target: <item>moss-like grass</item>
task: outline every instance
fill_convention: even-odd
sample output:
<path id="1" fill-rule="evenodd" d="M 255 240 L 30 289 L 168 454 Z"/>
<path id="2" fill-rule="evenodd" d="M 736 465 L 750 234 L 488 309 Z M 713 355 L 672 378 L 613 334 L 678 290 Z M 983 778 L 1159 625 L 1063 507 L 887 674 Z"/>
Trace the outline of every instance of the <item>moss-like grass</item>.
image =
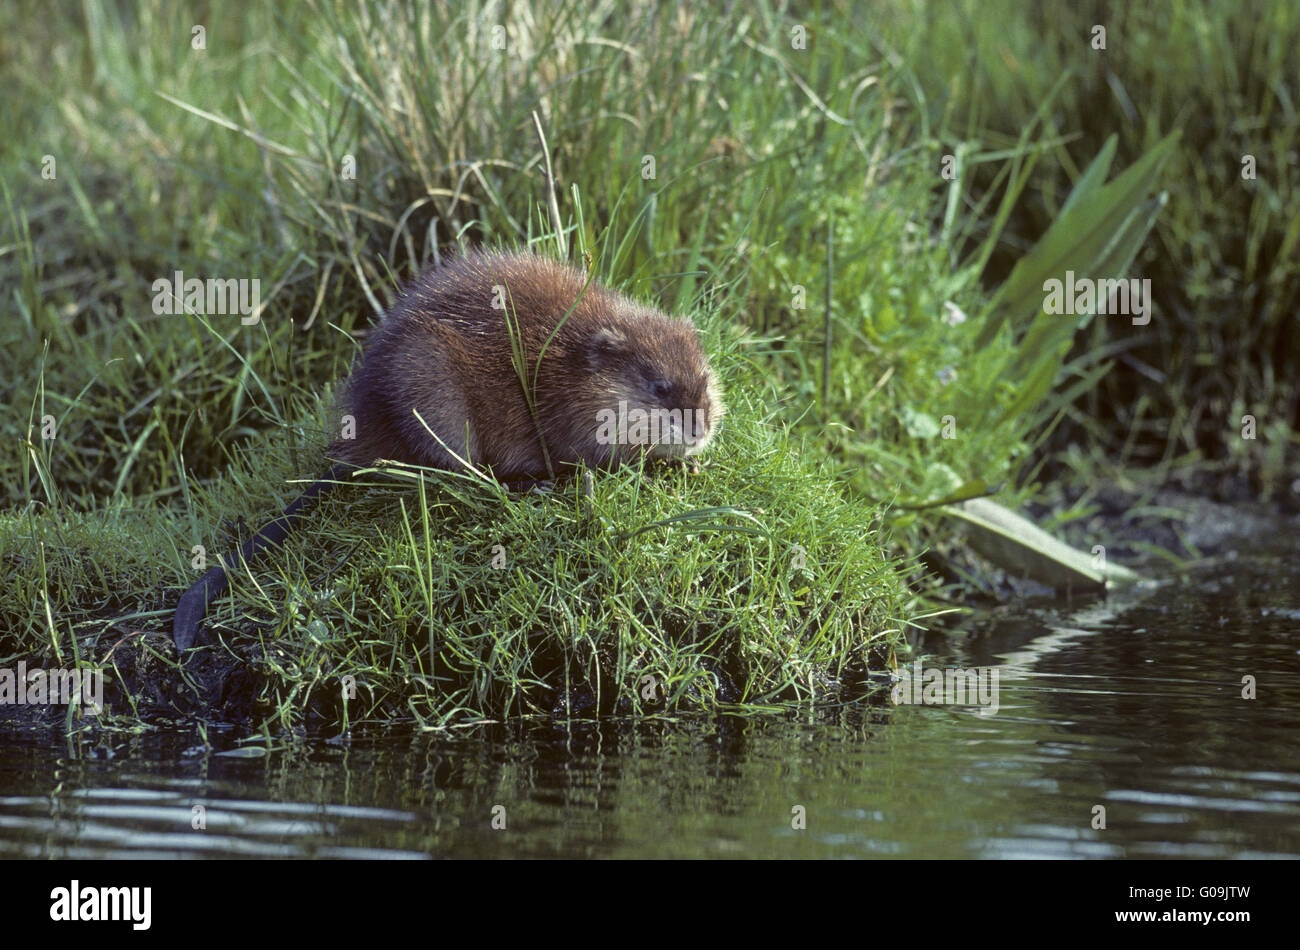
<path id="1" fill-rule="evenodd" d="M 186 657 L 183 678 L 166 637 L 174 587 L 194 578 L 187 554 L 196 537 L 166 512 L 88 516 L 33 510 L 0 523 L 0 555 L 25 581 L 0 590 L 0 623 L 45 667 L 79 656 L 102 659 L 132 631 L 145 632 L 109 661 L 131 660 L 117 677 L 127 684 L 143 653 L 153 653 L 154 675 L 174 679 L 175 688 L 151 687 L 151 718 L 193 714 L 286 727 L 305 721 L 351 724 L 414 716 L 425 725 L 532 714 L 645 714 L 755 707 L 785 701 L 862 696 L 870 669 L 881 669 L 896 647 L 910 595 L 885 547 L 879 510 L 845 495 L 821 461 L 797 451 L 761 383 L 736 378 L 745 368 L 733 342 L 718 364 L 733 393 L 724 436 L 697 473 L 662 463 L 598 473 L 561 482 L 552 493 L 516 495 L 467 474 L 389 471 L 384 479 L 362 473 L 327 496 L 281 552 L 236 571 L 232 597 L 220 600 L 208 618 L 219 641 Z M 198 523 L 215 527 L 197 537 L 210 551 L 236 543 L 215 530 L 224 515 L 258 522 L 295 493 L 290 452 L 274 450 L 248 457 L 197 499 Z M 109 690 L 113 712 L 142 715 L 123 689 Z"/>

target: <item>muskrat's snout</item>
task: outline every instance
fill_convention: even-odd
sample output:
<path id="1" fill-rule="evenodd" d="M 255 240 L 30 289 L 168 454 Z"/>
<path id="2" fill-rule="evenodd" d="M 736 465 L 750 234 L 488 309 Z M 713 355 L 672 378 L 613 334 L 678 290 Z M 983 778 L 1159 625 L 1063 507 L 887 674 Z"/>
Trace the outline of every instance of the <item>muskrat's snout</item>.
<path id="1" fill-rule="evenodd" d="M 701 382 L 699 395 L 688 425 L 684 416 L 683 440 L 685 445 L 685 455 L 692 455 L 704 449 L 713 438 L 717 421 L 721 418 L 723 406 L 715 379 L 710 371 Z"/>
<path id="2" fill-rule="evenodd" d="M 595 415 L 594 443 L 601 449 L 592 453 L 616 465 L 644 454 L 660 458 L 681 458 L 699 453 L 710 443 L 724 410 L 719 388 L 693 322 L 642 308 L 592 333 L 581 351 L 588 384 L 577 388 L 600 396 Z"/>
<path id="3" fill-rule="evenodd" d="M 657 434 L 652 430 L 648 441 L 648 452 L 655 457 L 670 458 L 690 456 L 701 452 L 711 441 L 722 412 L 722 402 L 712 370 L 706 370 L 702 375 L 688 383 L 667 387 L 659 386 L 656 394 L 658 401 L 657 411 L 660 422 Z"/>

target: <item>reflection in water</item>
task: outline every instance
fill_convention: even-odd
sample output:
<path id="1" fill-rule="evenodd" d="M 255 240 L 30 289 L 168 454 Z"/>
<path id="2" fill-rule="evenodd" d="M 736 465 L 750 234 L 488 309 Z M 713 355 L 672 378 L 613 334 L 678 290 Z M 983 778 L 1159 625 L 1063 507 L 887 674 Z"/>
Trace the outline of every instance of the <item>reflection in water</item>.
<path id="1" fill-rule="evenodd" d="M 1071 610 L 982 617 L 962 634 L 927 636 L 920 645 L 927 666 L 999 667 L 998 712 L 981 717 L 974 707 L 874 705 L 797 711 L 786 716 L 641 723 L 499 726 L 436 736 L 389 735 L 355 740 L 351 745 L 300 742 L 252 759 L 216 756 L 193 747 L 193 736 L 101 737 L 69 743 L 45 730 L 0 733 L 0 856 L 639 857 L 1090 857 L 1250 857 L 1300 854 L 1300 760 L 1294 735 L 1300 696 L 1300 596 L 1282 558 L 1232 562 L 1132 598 Z M 1258 698 L 1242 699 L 1242 677 L 1255 677 Z M 1105 809 L 1106 829 L 1092 827 L 1098 805 Z"/>

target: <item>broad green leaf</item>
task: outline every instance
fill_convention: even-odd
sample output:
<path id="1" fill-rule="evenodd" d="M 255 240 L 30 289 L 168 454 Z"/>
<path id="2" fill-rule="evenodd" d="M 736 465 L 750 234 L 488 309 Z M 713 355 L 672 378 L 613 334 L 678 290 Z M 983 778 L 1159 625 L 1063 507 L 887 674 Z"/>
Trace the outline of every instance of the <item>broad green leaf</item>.
<path id="1" fill-rule="evenodd" d="M 1029 578 L 1059 590 L 1102 589 L 1110 585 L 1131 584 L 1141 579 L 1135 572 L 1105 559 L 1104 554 L 1095 557 L 1064 544 L 1021 516 L 987 498 L 976 498 L 944 509 L 945 513 L 961 519 L 968 525 L 970 545 L 975 551 L 1014 575 Z"/>
<path id="2" fill-rule="evenodd" d="M 1139 213 L 1179 135 L 1174 131 L 1108 184 L 1096 188 L 1096 177 L 1109 163 L 1109 141 L 1086 171 L 1067 202 L 1068 206 L 1029 253 L 1018 261 L 1009 277 L 996 294 L 975 345 L 985 347 L 1005 322 L 1019 323 L 1028 314 L 1040 314 L 1045 280 L 1063 277 L 1067 269 L 1092 277 L 1098 266 L 1111 258 L 1110 249 L 1118 243 L 1127 245 L 1122 236 L 1144 216 Z"/>
<path id="3" fill-rule="evenodd" d="M 1059 213 L 1062 217 L 1077 203 L 1082 199 L 1090 196 L 1093 191 L 1102 186 L 1110 168 L 1116 150 L 1117 136 L 1112 134 L 1076 183 L 1066 201 L 1061 208 Z"/>
<path id="4" fill-rule="evenodd" d="M 1095 263 L 1082 272 L 1075 270 L 1077 275 L 1096 278 L 1109 277 L 1122 278 L 1152 226 L 1166 199 L 1163 193 L 1160 197 L 1147 201 L 1128 215 L 1121 226 L 1096 253 Z M 1091 319 L 1091 315 L 1049 314 L 1042 310 L 1041 302 L 1046 292 L 1039 288 L 1040 311 L 1017 348 L 1012 371 L 1016 375 L 1026 372 L 1048 353 L 1060 350 L 1063 341 L 1071 340 L 1075 331 Z M 1062 273 L 1056 279 L 1064 279 Z"/>

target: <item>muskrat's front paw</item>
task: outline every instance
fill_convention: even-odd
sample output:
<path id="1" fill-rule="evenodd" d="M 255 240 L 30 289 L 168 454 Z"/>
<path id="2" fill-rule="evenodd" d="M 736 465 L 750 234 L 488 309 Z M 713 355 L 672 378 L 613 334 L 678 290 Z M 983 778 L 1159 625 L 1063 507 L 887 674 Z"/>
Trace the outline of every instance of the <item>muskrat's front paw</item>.
<path id="1" fill-rule="evenodd" d="M 663 464 L 670 470 L 678 470 L 690 475 L 698 475 L 701 470 L 698 460 L 692 457 L 684 457 L 678 456 L 663 460 Z"/>

